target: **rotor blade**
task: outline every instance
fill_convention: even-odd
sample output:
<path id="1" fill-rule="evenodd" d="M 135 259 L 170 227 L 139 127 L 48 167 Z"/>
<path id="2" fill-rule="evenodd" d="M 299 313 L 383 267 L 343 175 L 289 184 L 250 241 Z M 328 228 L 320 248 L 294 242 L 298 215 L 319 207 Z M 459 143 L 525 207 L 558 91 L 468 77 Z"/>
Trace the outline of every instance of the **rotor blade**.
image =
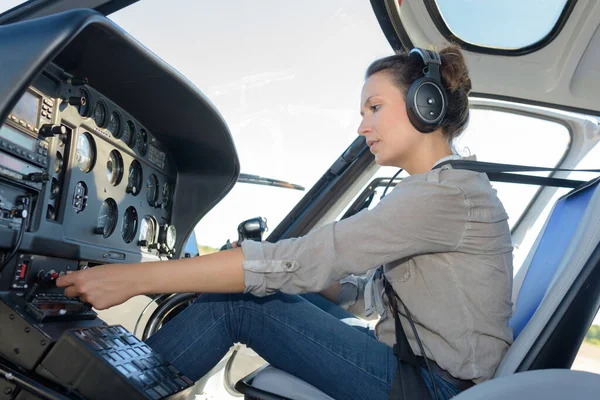
<path id="1" fill-rule="evenodd" d="M 302 186 L 279 180 L 270 178 L 267 178 L 256 175 L 241 173 L 238 178 L 238 182 L 245 183 L 261 185 L 271 186 L 291 189 L 303 191 L 306 189 Z"/>

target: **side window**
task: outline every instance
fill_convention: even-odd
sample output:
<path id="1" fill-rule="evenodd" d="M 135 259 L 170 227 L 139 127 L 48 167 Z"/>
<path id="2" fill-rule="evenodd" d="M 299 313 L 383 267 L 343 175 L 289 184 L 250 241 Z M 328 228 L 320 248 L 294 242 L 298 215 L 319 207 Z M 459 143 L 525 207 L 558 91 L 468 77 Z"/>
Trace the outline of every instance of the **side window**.
<path id="1" fill-rule="evenodd" d="M 592 324 L 581 345 L 574 361 L 573 362 L 571 369 L 576 370 L 585 371 L 593 373 L 600 374 L 600 314 L 598 314 Z"/>
<path id="2" fill-rule="evenodd" d="M 475 155 L 478 161 L 527 165 L 554 167 L 560 162 L 566 151 L 570 142 L 570 132 L 564 125 L 548 120 L 502 111 L 483 109 L 471 109 L 469 126 L 453 144 L 455 151 L 462 156 Z M 539 186 L 492 182 L 509 216 L 509 224 L 511 229 L 519 219 L 537 192 Z M 373 177 L 391 177 L 398 169 L 390 167 L 384 167 L 379 169 Z M 378 202 L 383 189 L 382 187 L 371 203 L 370 209 Z M 540 143 L 544 143 L 544 151 L 531 151 L 539 147 Z M 404 171 L 399 177 L 407 176 Z"/>

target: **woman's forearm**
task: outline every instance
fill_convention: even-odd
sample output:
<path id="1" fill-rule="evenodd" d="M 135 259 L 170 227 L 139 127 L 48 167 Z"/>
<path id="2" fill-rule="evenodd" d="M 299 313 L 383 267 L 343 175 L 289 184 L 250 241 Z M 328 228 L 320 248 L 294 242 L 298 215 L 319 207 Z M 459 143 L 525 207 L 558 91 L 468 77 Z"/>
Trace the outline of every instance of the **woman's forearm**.
<path id="1" fill-rule="evenodd" d="M 243 265 L 244 257 L 243 250 L 239 248 L 203 256 L 176 260 L 122 265 L 116 264 L 98 266 L 70 273 L 57 278 L 56 285 L 64 288 L 64 294 L 68 297 L 76 297 L 98 309 L 105 309 L 120 304 L 134 296 L 144 294 L 153 294 L 195 292 L 239 293 L 245 290 Z"/>
<path id="2" fill-rule="evenodd" d="M 234 293 L 243 292 L 245 288 L 243 264 L 244 256 L 241 247 L 192 258 L 186 258 L 164 262 L 151 262 L 133 265 L 134 270 L 130 271 L 139 277 L 138 294 L 153 294 L 191 292 Z"/>

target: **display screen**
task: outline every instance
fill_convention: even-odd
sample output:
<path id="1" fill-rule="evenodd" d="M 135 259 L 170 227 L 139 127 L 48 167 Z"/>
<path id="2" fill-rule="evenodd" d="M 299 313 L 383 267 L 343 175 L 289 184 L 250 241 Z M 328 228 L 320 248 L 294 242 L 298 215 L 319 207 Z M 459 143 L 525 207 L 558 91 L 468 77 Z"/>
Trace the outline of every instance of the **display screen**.
<path id="1" fill-rule="evenodd" d="M 30 92 L 26 92 L 19 101 L 13 110 L 12 114 L 17 117 L 24 120 L 28 123 L 32 125 L 36 126 L 37 120 L 37 116 L 39 112 L 39 107 L 40 99 L 31 93 Z"/>
<path id="2" fill-rule="evenodd" d="M 37 143 L 35 140 L 28 136 L 7 125 L 2 125 L 0 128 L 0 138 L 4 139 L 15 144 L 19 146 L 27 149 L 34 152 L 36 151 Z"/>

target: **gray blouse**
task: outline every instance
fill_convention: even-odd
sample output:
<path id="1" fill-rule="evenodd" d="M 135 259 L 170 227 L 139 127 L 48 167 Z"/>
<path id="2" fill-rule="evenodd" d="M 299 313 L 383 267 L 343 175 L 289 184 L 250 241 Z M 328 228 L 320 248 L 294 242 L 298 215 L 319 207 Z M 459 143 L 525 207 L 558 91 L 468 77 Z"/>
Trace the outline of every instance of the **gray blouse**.
<path id="1" fill-rule="evenodd" d="M 422 174 L 411 175 L 403 180 L 371 210 L 364 210 L 349 218 L 322 226 L 299 238 L 282 240 L 276 243 L 244 241 L 242 247 L 245 257 L 244 263 L 246 292 L 261 297 L 280 291 L 293 294 L 321 291 L 336 281 L 342 282 L 338 303 L 357 315 L 365 317 L 380 317 L 374 329 L 378 340 L 391 346 L 395 343 L 394 319 L 381 286 L 370 279 L 376 267 L 384 265 L 385 275 L 412 314 L 427 356 L 455 377 L 480 382 L 491 378 L 512 341 L 512 332 L 508 325 L 512 310 L 511 296 L 513 275 L 512 246 L 507 214 L 485 174 L 453 168 L 447 165 Z M 401 322 L 414 354 L 422 355 L 407 320 L 402 314 Z"/>

